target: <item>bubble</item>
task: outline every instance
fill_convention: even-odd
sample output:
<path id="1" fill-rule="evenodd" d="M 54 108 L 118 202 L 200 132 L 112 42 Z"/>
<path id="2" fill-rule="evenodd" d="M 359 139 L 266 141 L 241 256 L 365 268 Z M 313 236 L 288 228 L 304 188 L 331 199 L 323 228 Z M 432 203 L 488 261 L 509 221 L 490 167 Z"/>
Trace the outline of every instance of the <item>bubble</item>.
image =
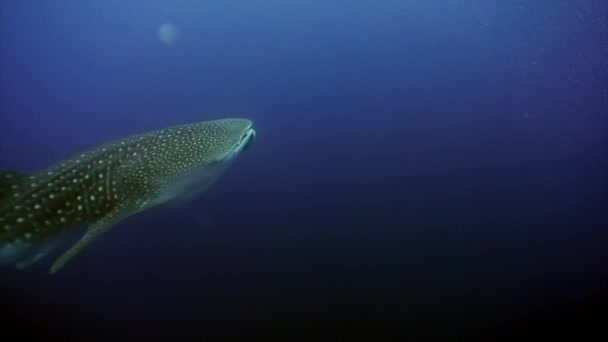
<path id="1" fill-rule="evenodd" d="M 161 25 L 158 30 L 158 36 L 161 42 L 166 45 L 169 46 L 173 46 L 179 37 L 179 29 L 173 24 L 167 23 L 162 25 Z"/>

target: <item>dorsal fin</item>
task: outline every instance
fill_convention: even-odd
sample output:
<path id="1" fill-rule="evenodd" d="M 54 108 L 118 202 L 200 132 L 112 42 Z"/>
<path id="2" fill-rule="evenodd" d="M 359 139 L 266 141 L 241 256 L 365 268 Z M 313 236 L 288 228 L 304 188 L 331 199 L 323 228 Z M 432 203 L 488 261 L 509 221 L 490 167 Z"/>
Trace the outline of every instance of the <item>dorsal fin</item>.
<path id="1" fill-rule="evenodd" d="M 16 190 L 15 184 L 17 186 L 30 176 L 25 173 L 9 171 L 0 171 L 0 202 Z"/>

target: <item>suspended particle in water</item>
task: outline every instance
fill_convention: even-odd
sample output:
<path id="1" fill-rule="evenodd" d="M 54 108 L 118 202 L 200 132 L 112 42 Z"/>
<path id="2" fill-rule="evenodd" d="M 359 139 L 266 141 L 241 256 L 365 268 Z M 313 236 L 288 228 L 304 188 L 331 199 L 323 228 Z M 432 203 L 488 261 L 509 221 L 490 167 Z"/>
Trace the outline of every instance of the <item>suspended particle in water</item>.
<path id="1" fill-rule="evenodd" d="M 175 24 L 167 23 L 160 26 L 158 30 L 158 36 L 161 42 L 167 46 L 171 46 L 175 44 L 179 37 L 179 30 Z"/>

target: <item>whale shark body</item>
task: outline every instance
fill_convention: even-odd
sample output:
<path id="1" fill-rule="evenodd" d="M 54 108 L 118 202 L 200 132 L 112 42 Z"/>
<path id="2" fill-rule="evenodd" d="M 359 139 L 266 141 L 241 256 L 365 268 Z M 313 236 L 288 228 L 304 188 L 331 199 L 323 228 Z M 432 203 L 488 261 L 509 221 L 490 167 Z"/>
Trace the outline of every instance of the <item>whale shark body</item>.
<path id="1" fill-rule="evenodd" d="M 255 136 L 252 122 L 246 119 L 230 118 L 177 126 L 124 138 L 103 145 L 60 162 L 36 173 L 0 172 L 0 264 L 4 265 L 16 263 L 17 268 L 24 268 L 35 262 L 58 246 L 78 226 L 86 225 L 87 229 L 82 237 L 56 260 L 48 272 L 55 273 L 108 229 L 127 217 L 159 205 L 179 199 L 187 199 L 203 191 L 213 184 L 238 155 L 250 145 Z"/>

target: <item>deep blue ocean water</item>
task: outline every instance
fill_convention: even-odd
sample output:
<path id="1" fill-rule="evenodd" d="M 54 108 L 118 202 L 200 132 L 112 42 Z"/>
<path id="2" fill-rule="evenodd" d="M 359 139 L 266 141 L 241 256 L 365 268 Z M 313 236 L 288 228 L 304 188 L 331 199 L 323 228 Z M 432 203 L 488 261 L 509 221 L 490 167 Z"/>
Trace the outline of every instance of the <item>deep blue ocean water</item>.
<path id="1" fill-rule="evenodd" d="M 226 117 L 245 117 L 254 121 L 258 136 L 251 149 L 241 156 L 213 188 L 182 206 L 138 214 L 115 226 L 56 275 L 46 273 L 61 249 L 22 272 L 8 266 L 0 271 L 0 332 L 42 339 L 53 337 L 82 339 L 195 337 L 210 340 L 307 337 L 314 341 L 397 336 L 421 339 L 482 339 L 606 332 L 597 321 L 605 314 L 608 290 L 608 3 L 598 0 L 442 0 L 397 1 L 161 0 L 1 0 L 0 5 L 0 169 L 32 172 L 112 139 L 174 125 Z M 176 35 L 163 42 L 158 31 L 165 24 L 174 25 Z"/>

